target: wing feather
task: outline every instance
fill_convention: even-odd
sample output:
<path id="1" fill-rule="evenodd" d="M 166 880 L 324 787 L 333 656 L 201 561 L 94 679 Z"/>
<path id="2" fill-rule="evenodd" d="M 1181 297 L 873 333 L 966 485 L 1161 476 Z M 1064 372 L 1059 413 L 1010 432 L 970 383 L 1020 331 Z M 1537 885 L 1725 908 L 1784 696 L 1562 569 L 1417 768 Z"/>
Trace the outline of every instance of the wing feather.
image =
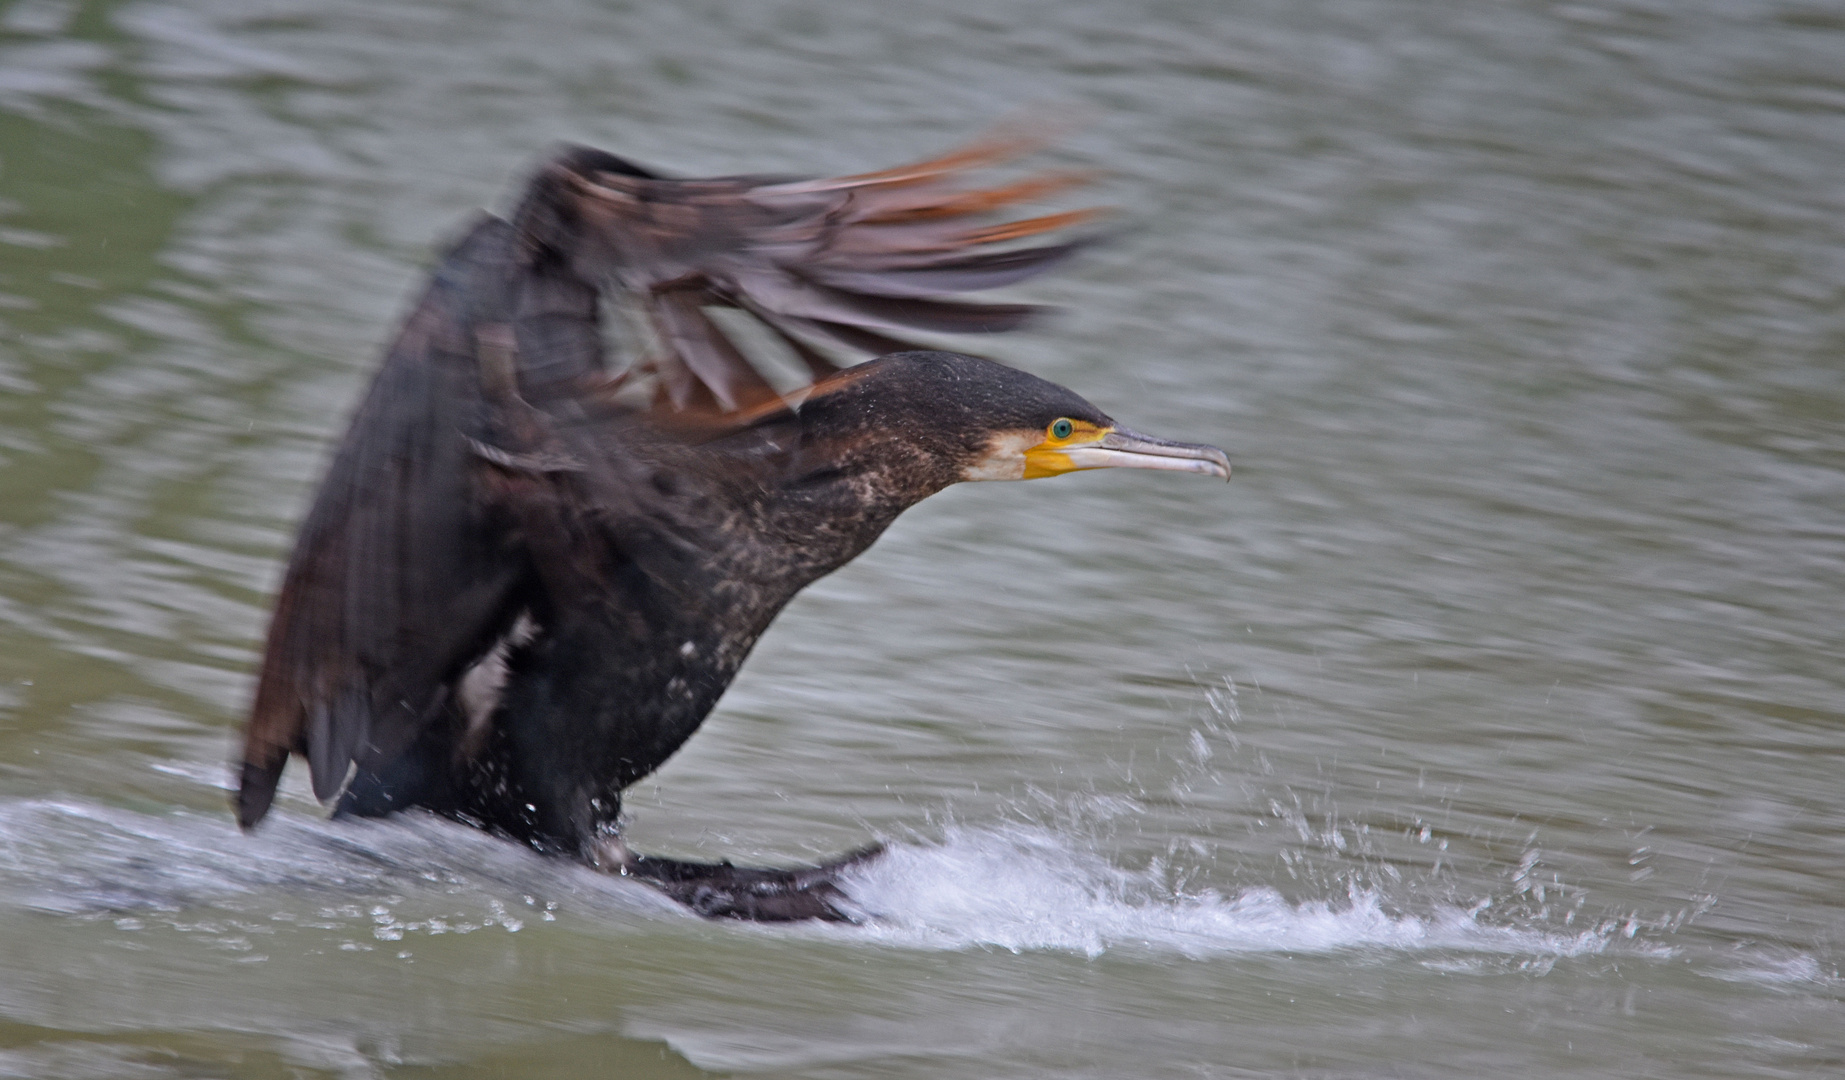
<path id="1" fill-rule="evenodd" d="M 1037 148 L 1030 138 L 997 136 L 915 165 L 828 181 L 745 176 L 698 181 L 661 179 L 582 147 L 566 150 L 539 172 L 513 222 L 537 257 L 563 261 L 584 278 L 631 295 L 640 303 L 662 346 L 649 364 L 661 383 L 660 408 L 746 412 L 772 392 L 754 360 L 701 312 L 705 307 L 739 308 L 767 324 L 818 377 L 837 367 L 816 345 L 856 352 L 914 346 L 907 334 L 989 334 L 1021 327 L 1040 310 L 1030 305 L 968 302 L 961 295 L 1011 285 L 1058 265 L 1094 241 L 1081 237 L 1021 248 L 1017 243 L 1079 226 L 1097 216 L 1094 210 L 1076 210 L 991 222 L 992 213 L 1063 192 L 1084 179 L 1073 173 L 1044 174 L 989 186 L 968 185 L 967 175 Z"/>
<path id="2" fill-rule="evenodd" d="M 266 813 L 290 751 L 307 756 L 317 798 L 336 795 L 352 766 L 390 758 L 412 742 L 449 679 L 493 634 L 524 564 L 505 545 L 472 487 L 476 466 L 467 438 L 484 436 L 481 377 L 467 329 L 465 286 L 455 280 L 490 265 L 510 236 L 503 222 L 480 226 L 452 253 L 386 358 L 339 449 L 297 539 L 272 620 L 245 742 L 238 806 L 240 823 L 251 827 Z"/>

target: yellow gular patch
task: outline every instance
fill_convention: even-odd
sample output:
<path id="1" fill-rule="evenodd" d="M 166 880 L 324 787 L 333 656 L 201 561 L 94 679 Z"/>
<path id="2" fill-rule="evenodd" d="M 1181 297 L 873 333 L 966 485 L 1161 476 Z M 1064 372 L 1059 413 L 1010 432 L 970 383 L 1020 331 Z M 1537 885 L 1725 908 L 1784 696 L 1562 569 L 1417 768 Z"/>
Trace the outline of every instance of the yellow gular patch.
<path id="1" fill-rule="evenodd" d="M 1046 428 L 1041 441 L 1025 450 L 1025 465 L 1022 479 L 1032 479 L 1058 475 L 1081 468 L 1064 452 L 1072 448 L 1095 445 L 1112 430 L 1084 421 L 1069 419 L 1059 419 Z"/>

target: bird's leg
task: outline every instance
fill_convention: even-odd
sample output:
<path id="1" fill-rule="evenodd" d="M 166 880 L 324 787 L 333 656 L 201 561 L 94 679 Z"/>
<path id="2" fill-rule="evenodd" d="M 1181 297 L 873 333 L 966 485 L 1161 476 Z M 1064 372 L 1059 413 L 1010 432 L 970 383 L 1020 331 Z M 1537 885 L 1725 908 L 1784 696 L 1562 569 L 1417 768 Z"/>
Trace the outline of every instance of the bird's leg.
<path id="1" fill-rule="evenodd" d="M 884 850 L 878 843 L 819 866 L 778 869 L 739 867 L 728 863 L 699 863 L 635 854 L 615 835 L 598 841 L 591 860 L 600 870 L 643 880 L 702 916 L 769 922 L 813 920 L 860 923 L 867 917 L 838 885 L 838 877 L 848 869 L 873 859 Z"/>

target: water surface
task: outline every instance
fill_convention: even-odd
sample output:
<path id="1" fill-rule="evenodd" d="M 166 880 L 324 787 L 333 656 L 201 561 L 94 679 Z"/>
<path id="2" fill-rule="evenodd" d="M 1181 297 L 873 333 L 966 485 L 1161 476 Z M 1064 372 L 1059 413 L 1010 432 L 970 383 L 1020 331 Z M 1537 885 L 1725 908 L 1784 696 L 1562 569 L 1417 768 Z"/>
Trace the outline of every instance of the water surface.
<path id="1" fill-rule="evenodd" d="M 1838 780 L 1845 757 L 1845 17 L 1814 3 L 1100 3 L 938 0 L 894 12 L 821 3 L 16 1 L 0 10 L 0 1076 L 460 1076 L 1828 1076 L 1845 1067 L 1845 807 Z M 691 857 L 790 862 L 888 840 L 854 890 L 881 917 L 860 928 L 707 925 L 647 892 L 430 819 L 327 824 L 296 769 L 270 823 L 240 837 L 223 791 L 272 589 L 323 460 L 436 245 L 480 206 L 500 206 L 552 142 L 575 138 L 679 172 L 854 172 L 942 150 L 1028 103 L 1083 119 L 1044 162 L 1100 170 L 1099 197 L 1123 209 L 1121 239 L 1028 295 L 1067 313 L 989 352 L 1077 389 L 1134 428 L 1228 447 L 1236 481 L 1134 473 L 952 490 L 912 512 L 866 557 L 796 600 L 699 737 L 629 798 L 635 847 Z"/>

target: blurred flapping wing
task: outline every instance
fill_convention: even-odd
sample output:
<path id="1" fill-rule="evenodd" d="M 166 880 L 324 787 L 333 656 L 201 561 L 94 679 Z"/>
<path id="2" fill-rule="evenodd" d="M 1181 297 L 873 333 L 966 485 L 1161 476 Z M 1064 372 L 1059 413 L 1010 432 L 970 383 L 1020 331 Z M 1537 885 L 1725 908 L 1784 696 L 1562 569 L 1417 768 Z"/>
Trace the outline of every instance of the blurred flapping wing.
<path id="1" fill-rule="evenodd" d="M 262 669 L 246 733 L 237 805 L 240 823 L 251 827 L 266 813 L 290 751 L 308 757 L 315 795 L 324 800 L 337 794 L 352 765 L 401 753 L 441 704 L 445 682 L 484 649 L 524 565 L 493 520 L 494 506 L 478 497 L 478 469 L 469 437 L 484 433 L 482 381 L 467 309 L 471 278 L 496 274 L 510 243 L 504 222 L 480 224 L 448 257 L 389 352 L 344 438 L 297 538 L 268 633 Z"/>
<path id="2" fill-rule="evenodd" d="M 874 173 L 823 181 L 746 176 L 703 180 L 661 180 L 597 151 L 573 147 L 538 174 L 514 221 L 534 252 L 563 259 L 578 275 L 639 301 L 656 343 L 635 370 L 657 377 L 657 408 L 726 414 L 759 406 L 776 392 L 747 353 L 708 312 L 714 308 L 739 309 L 754 317 L 819 379 L 838 369 L 840 355 L 877 355 L 919 347 L 909 334 L 981 334 L 1016 329 L 1041 309 L 1019 304 L 966 302 L 958 294 L 1007 286 L 1053 267 L 1092 241 L 1084 237 L 1031 246 L 1019 242 L 1090 222 L 1098 211 L 1076 210 L 992 223 L 993 213 L 1056 194 L 1085 180 L 1073 173 L 1038 175 L 994 186 L 969 186 L 967 174 L 1017 156 L 1036 145 L 1023 140 L 994 138 L 933 160 Z"/>

